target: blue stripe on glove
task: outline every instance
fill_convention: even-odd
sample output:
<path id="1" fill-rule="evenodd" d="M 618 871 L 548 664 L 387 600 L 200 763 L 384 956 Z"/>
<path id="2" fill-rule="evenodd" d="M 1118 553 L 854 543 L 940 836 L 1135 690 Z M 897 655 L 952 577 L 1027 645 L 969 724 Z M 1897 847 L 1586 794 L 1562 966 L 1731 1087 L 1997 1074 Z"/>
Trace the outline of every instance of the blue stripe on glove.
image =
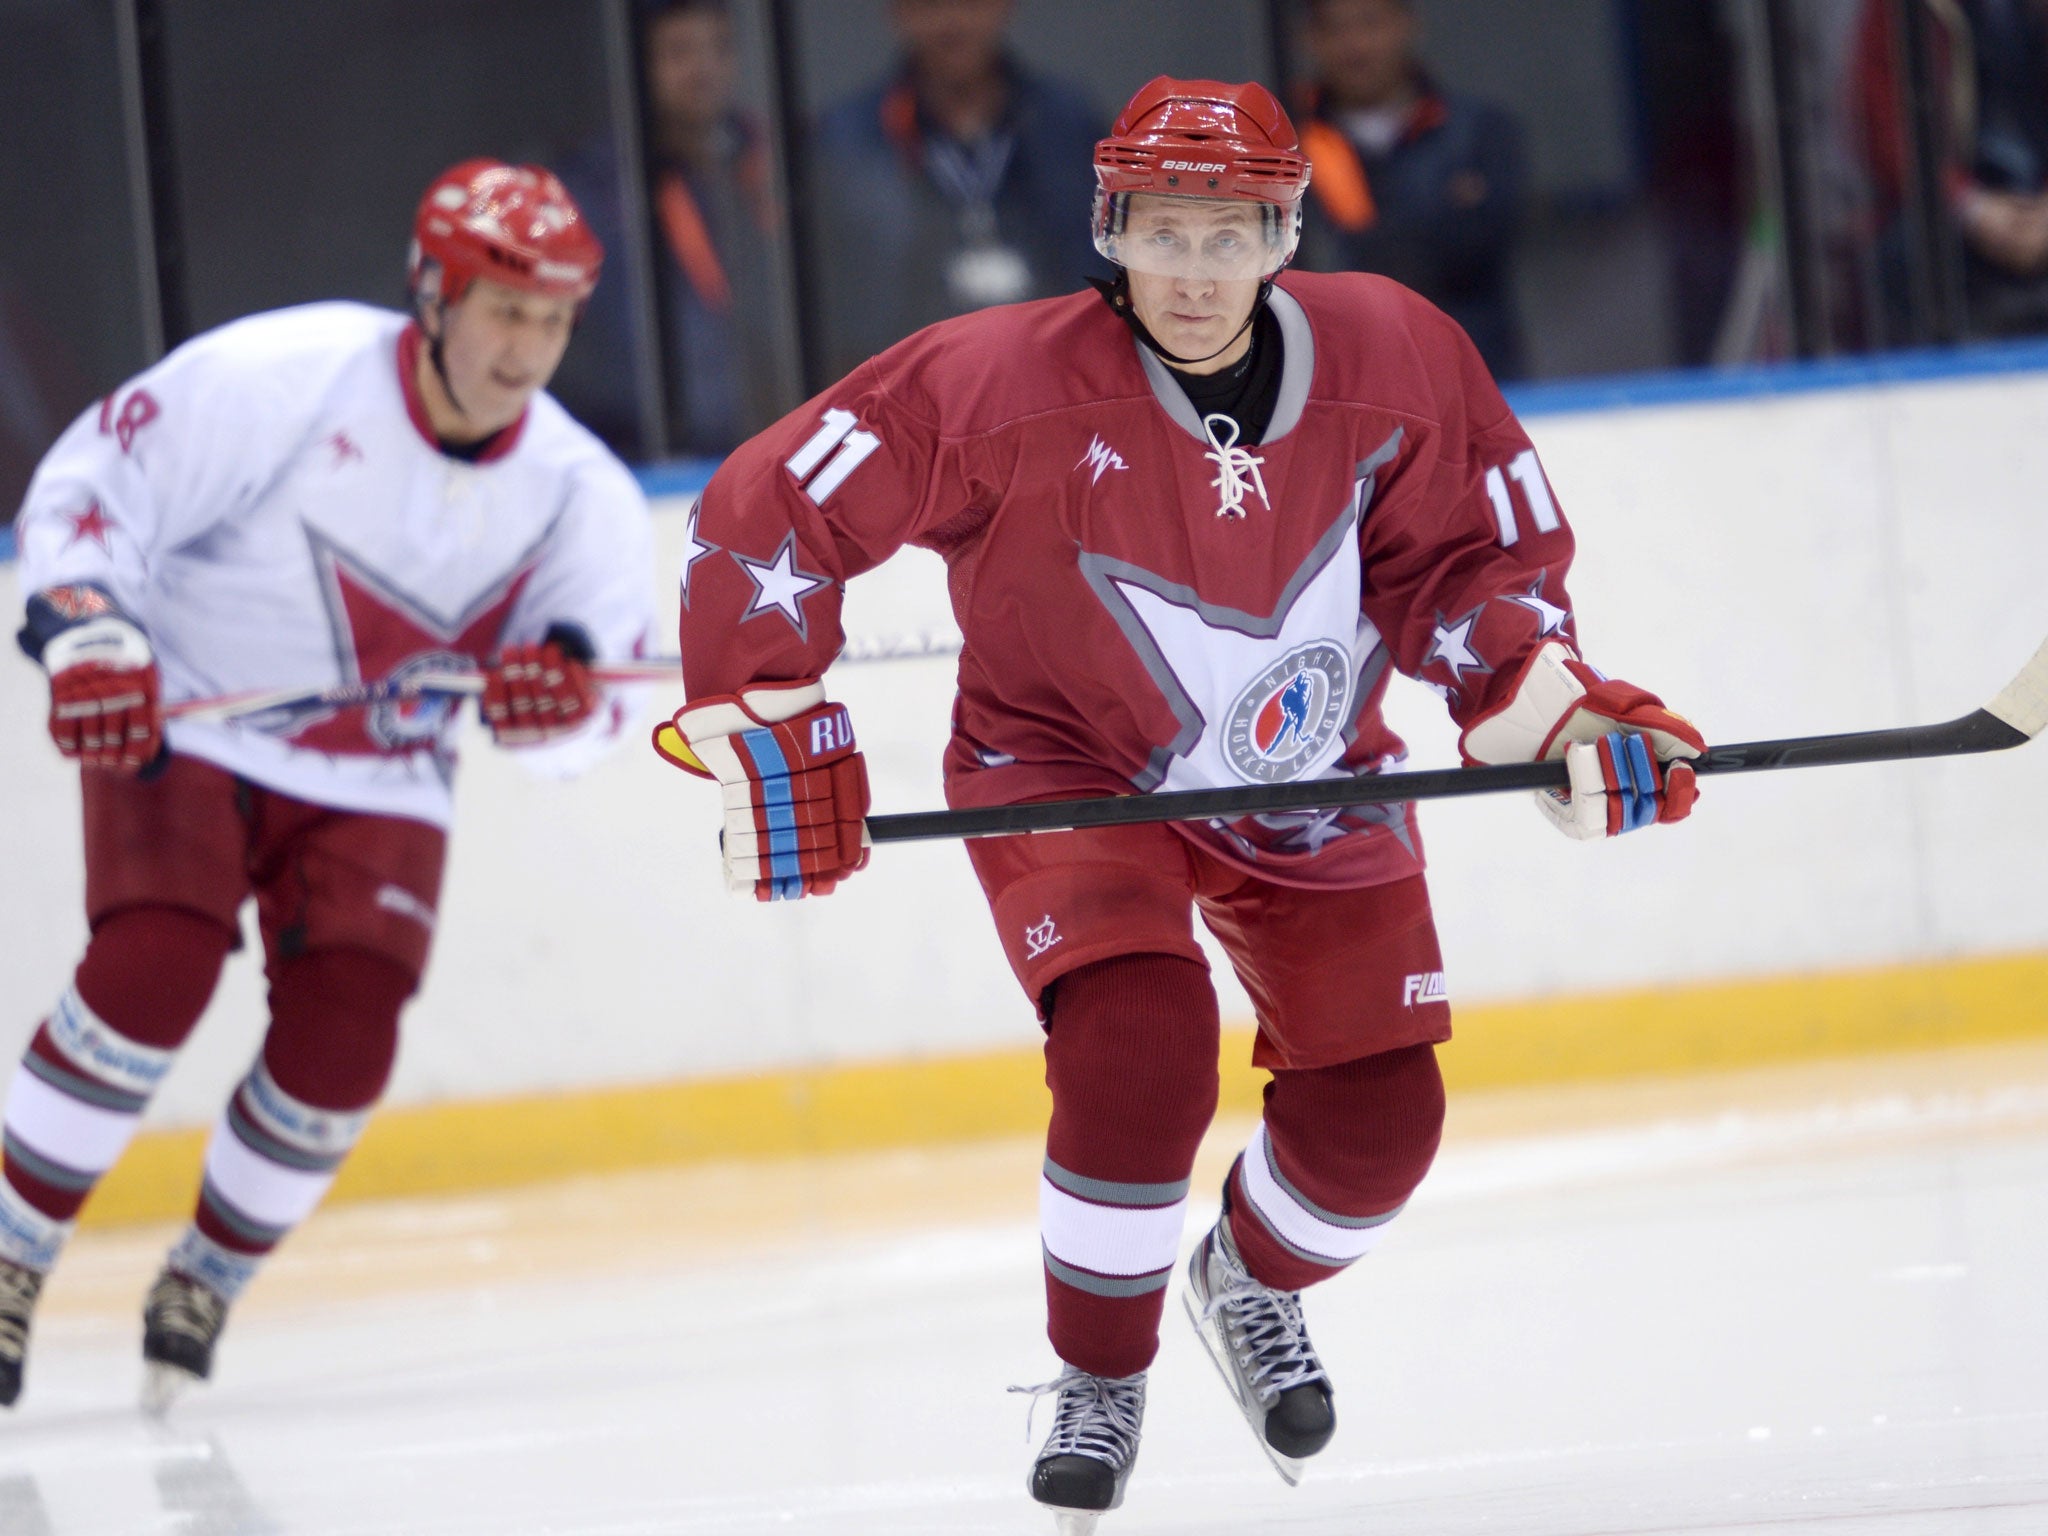
<path id="1" fill-rule="evenodd" d="M 772 730 L 757 729 L 740 732 L 740 740 L 757 770 L 763 813 L 768 833 L 768 875 L 775 883 L 775 899 L 795 899 L 802 894 L 802 877 L 797 861 L 797 832 L 790 789 L 790 766 Z"/>
<path id="2" fill-rule="evenodd" d="M 1639 734 L 1616 732 L 1607 736 L 1608 752 L 1616 777 L 1614 791 L 1620 798 L 1621 832 L 1629 832 L 1654 824 L 1658 815 L 1657 778 L 1645 738 Z"/>

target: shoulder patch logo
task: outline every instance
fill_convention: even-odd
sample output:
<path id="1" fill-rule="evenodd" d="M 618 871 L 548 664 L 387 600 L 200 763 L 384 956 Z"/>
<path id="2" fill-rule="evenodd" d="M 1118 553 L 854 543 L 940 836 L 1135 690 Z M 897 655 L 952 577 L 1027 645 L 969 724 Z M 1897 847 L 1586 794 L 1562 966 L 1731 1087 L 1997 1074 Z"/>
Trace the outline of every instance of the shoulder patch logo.
<path id="1" fill-rule="evenodd" d="M 1092 465 L 1091 486 L 1099 483 L 1104 474 L 1111 469 L 1122 471 L 1130 468 L 1125 460 L 1097 434 L 1092 437 L 1091 444 L 1074 466 L 1076 470 Z"/>

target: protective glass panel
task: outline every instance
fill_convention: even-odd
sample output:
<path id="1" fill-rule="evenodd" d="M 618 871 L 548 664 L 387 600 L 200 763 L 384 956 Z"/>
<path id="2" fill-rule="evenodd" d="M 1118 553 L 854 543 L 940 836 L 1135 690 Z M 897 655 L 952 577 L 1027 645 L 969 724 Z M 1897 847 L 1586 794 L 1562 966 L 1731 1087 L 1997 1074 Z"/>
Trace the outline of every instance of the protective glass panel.
<path id="1" fill-rule="evenodd" d="M 0 526 L 13 519 L 36 462 L 79 410 L 149 360 L 142 301 L 144 268 L 131 209 L 128 160 L 123 145 L 123 85 L 113 8 L 54 0 L 0 0 L 0 202 L 8 215 L 0 221 Z"/>
<path id="2" fill-rule="evenodd" d="M 568 179 L 608 247 L 601 293 L 630 287 L 630 262 L 621 261 L 604 11 L 537 0 L 355 0 L 346 7 L 279 5 L 269 0 L 211 0 L 167 10 L 166 48 L 189 325 L 199 331 L 244 314 L 296 303 L 344 297 L 404 309 L 406 253 L 414 210 L 426 183 L 450 164 L 477 155 L 546 165 Z M 634 369 L 592 328 L 573 342 L 556 391 L 603 432 L 623 440 L 639 418 Z M 618 393 L 579 388 L 593 378 L 623 381 Z"/>
<path id="3" fill-rule="evenodd" d="M 1333 0 L 1293 7 L 1298 121 L 1314 166 L 1299 264 L 1308 269 L 1377 271 L 1416 289 L 1459 320 L 1502 380 L 1613 372 L 1707 362 L 1742 353 L 1753 343 L 1738 312 L 1747 265 L 1775 261 L 1746 142 L 1736 43 L 1719 0 L 1679 5 L 1656 0 L 1411 0 Z"/>
<path id="4" fill-rule="evenodd" d="M 652 0 L 633 7 L 633 41 L 642 127 L 640 163 L 652 322 L 660 338 L 663 433 L 668 453 L 723 454 L 800 402 L 802 397 L 776 91 L 767 0 L 727 4 L 704 0 Z M 628 320 L 621 306 L 593 320 Z"/>
<path id="5" fill-rule="evenodd" d="M 792 72 L 809 134 L 802 162 L 803 274 L 811 326 L 811 384 L 819 388 L 923 325 L 988 305 L 1067 293 L 1111 271 L 1091 241 L 1093 146 L 1137 87 L 1156 74 L 1227 79 L 1274 78 L 1268 8 L 1235 0 L 1135 0 L 1115 6 L 1072 0 L 793 0 Z"/>

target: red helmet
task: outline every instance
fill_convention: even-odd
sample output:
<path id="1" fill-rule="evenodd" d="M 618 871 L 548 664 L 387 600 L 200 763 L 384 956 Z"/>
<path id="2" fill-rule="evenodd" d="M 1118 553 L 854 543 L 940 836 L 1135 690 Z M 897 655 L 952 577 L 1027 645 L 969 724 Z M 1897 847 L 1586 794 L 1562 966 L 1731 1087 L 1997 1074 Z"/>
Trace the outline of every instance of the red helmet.
<path id="1" fill-rule="evenodd" d="M 1289 116 L 1271 92 L 1257 82 L 1234 84 L 1158 76 L 1140 89 L 1118 117 L 1109 136 L 1097 144 L 1094 162 L 1098 183 L 1105 192 L 1151 191 L 1163 194 L 1258 200 L 1283 206 L 1298 204 L 1308 184 L 1310 169 Z"/>
<path id="2" fill-rule="evenodd" d="M 415 302 L 457 303 L 473 280 L 482 276 L 520 291 L 584 300 L 595 286 L 604 251 L 570 194 L 555 175 L 537 166 L 518 167 L 481 157 L 450 168 L 429 185 L 417 209 L 409 260 L 409 278 Z"/>
<path id="3" fill-rule="evenodd" d="M 1098 186 L 1094 215 L 1095 246 L 1110 260 L 1129 267 L 1135 253 L 1121 249 L 1130 193 L 1261 204 L 1265 243 L 1259 276 L 1270 276 L 1291 260 L 1299 238 L 1302 200 L 1311 169 L 1289 116 L 1275 95 L 1257 82 L 1234 84 L 1159 76 L 1140 88 L 1095 150 L 1094 165 Z"/>

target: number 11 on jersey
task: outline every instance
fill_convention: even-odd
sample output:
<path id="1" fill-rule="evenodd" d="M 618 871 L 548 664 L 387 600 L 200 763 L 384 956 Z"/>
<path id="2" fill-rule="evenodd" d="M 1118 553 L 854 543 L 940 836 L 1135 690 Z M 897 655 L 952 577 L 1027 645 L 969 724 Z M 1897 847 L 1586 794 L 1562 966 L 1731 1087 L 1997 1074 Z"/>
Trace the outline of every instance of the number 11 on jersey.
<path id="1" fill-rule="evenodd" d="M 858 419 L 849 411 L 833 407 L 824 413 L 822 425 L 785 464 L 815 504 L 822 505 L 881 444 L 877 435 L 858 427 Z"/>
<path id="2" fill-rule="evenodd" d="M 1535 527 L 1540 534 L 1555 531 L 1560 525 L 1560 517 L 1534 448 L 1524 450 L 1504 468 L 1496 466 L 1487 471 L 1486 485 L 1494 510 L 1502 546 L 1507 547 L 1516 543 L 1520 535 L 1515 506 L 1506 481 L 1511 477 L 1521 488 Z"/>

